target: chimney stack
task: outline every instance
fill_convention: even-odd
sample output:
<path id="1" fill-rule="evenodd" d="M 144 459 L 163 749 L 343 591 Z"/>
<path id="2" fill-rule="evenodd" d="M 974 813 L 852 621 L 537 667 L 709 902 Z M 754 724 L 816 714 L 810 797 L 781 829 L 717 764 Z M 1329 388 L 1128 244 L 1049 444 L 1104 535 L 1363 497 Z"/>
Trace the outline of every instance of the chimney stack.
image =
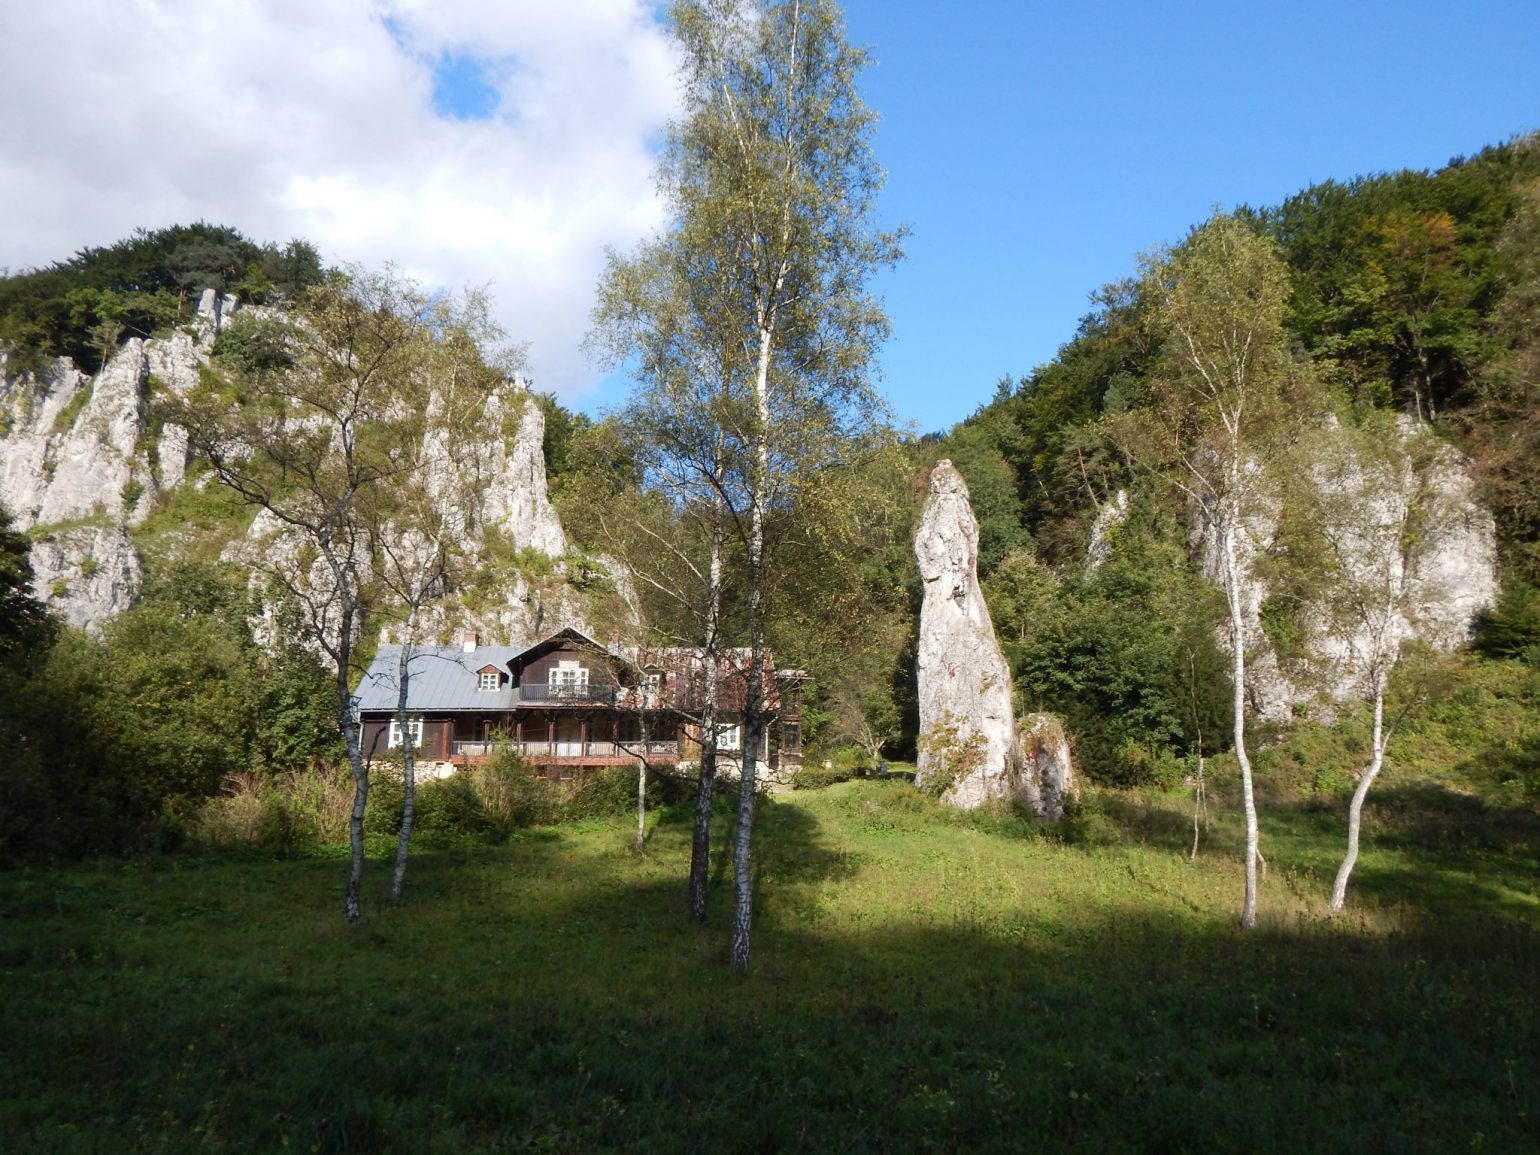
<path id="1" fill-rule="evenodd" d="M 478 641 L 478 635 L 476 630 L 472 629 L 466 629 L 463 633 L 463 640 L 462 644 L 463 652 L 467 653 L 472 653 L 476 650 Z"/>

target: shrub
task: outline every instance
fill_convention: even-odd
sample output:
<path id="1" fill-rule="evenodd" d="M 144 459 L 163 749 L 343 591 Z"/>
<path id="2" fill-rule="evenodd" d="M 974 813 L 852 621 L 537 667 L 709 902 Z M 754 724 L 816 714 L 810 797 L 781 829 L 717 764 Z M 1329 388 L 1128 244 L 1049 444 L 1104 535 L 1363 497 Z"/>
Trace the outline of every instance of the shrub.
<path id="1" fill-rule="evenodd" d="M 1122 843 L 1122 834 L 1094 794 L 1087 794 L 1067 805 L 1061 820 L 1050 829 L 1052 836 L 1066 844 L 1088 847 L 1106 847 Z"/>
<path id="2" fill-rule="evenodd" d="M 514 750 L 502 750 L 486 763 L 462 770 L 458 776 L 464 779 L 475 793 L 487 818 L 487 830 L 508 831 L 521 827 L 551 823 L 556 820 L 562 796 L 561 788 L 539 776 Z"/>
<path id="3" fill-rule="evenodd" d="M 353 785 L 345 768 L 324 766 L 267 779 L 248 771 L 230 775 L 220 795 L 203 801 L 185 817 L 187 839 L 194 847 L 225 849 L 239 847 L 282 849 L 319 845 L 345 838 L 352 804 Z"/>
<path id="4" fill-rule="evenodd" d="M 456 774 L 451 777 L 423 782 L 416 787 L 414 829 L 426 832 L 438 832 L 450 834 L 472 834 L 485 832 L 492 827 L 493 821 L 474 786 L 464 775 Z"/>

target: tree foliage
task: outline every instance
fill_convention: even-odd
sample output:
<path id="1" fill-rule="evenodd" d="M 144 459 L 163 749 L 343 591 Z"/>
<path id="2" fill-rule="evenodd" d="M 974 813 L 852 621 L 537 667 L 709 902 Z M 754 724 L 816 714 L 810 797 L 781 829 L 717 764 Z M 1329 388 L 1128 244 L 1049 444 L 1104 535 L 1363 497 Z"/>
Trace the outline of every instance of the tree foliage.
<path id="1" fill-rule="evenodd" d="M 249 302 L 262 303 L 293 299 L 323 278 L 318 250 L 302 239 L 283 245 L 253 243 L 233 228 L 200 223 L 143 231 L 112 245 L 83 249 L 70 259 L 45 268 L 0 277 L 0 346 L 9 346 L 27 364 L 36 365 L 45 357 L 68 356 L 85 372 L 95 372 L 121 339 L 153 335 L 190 315 L 203 288 L 234 294 Z"/>

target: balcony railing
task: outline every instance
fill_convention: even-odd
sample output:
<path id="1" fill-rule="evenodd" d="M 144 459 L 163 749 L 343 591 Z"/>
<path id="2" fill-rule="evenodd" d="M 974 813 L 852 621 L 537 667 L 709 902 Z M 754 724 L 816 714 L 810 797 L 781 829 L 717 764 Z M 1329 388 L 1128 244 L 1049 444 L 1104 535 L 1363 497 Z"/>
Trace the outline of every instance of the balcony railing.
<path id="1" fill-rule="evenodd" d="M 581 758 L 585 757 L 634 758 L 643 754 L 643 742 L 618 742 L 610 740 L 572 741 L 523 741 L 489 739 L 485 740 L 457 740 L 451 745 L 454 757 L 487 757 L 503 750 L 514 750 L 526 757 L 551 758 Z M 645 757 L 678 757 L 678 741 L 653 740 L 645 743 Z"/>
<path id="2" fill-rule="evenodd" d="M 616 701 L 619 687 L 611 684 L 576 684 L 570 685 L 537 683 L 521 685 L 518 690 L 519 704 L 585 704 L 613 705 Z"/>

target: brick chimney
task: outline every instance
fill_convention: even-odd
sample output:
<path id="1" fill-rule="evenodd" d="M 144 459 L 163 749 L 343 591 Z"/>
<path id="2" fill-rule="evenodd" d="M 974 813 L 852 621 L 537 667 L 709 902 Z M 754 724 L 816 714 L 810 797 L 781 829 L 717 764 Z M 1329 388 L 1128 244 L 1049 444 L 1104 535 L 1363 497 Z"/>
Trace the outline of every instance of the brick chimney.
<path id="1" fill-rule="evenodd" d="M 463 633 L 462 647 L 464 652 L 468 654 L 472 653 L 476 650 L 478 641 L 478 635 L 476 630 L 472 629 L 465 629 Z"/>

